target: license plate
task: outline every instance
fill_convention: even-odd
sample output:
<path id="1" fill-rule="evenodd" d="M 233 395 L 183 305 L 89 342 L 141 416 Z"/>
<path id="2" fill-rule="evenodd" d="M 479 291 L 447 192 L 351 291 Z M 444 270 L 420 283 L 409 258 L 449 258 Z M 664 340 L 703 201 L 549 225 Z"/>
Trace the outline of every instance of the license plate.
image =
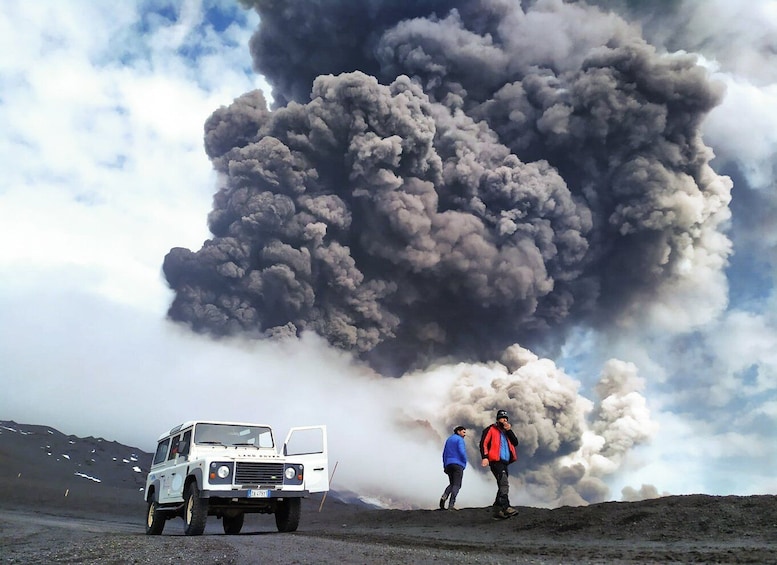
<path id="1" fill-rule="evenodd" d="M 248 498 L 269 498 L 270 494 L 268 489 L 248 489 Z"/>

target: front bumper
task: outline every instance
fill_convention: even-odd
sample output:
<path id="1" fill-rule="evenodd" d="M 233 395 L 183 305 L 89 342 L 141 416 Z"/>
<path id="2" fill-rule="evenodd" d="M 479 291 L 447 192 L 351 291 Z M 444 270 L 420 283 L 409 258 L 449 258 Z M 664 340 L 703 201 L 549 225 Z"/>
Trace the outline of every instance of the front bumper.
<path id="1" fill-rule="evenodd" d="M 293 490 L 295 491 L 276 489 L 248 488 L 239 488 L 241 489 L 219 490 L 205 490 L 200 493 L 201 498 L 215 499 L 215 498 L 228 500 L 233 499 L 245 499 L 258 502 L 269 499 L 288 498 L 300 498 L 307 497 L 310 493 L 306 490 Z M 264 491 L 257 497 L 257 491 Z"/>

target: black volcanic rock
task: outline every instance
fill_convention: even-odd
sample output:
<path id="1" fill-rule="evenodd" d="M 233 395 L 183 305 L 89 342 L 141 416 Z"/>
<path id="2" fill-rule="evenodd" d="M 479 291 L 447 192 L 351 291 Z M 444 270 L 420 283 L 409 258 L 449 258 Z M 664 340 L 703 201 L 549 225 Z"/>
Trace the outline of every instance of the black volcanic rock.
<path id="1" fill-rule="evenodd" d="M 142 513 L 145 480 L 152 454 L 116 442 L 94 437 L 80 438 L 73 435 L 66 435 L 49 426 L 20 424 L 12 421 L 0 421 L 0 484 L 5 502 L 12 505 L 26 507 L 32 504 L 41 509 L 48 507 L 71 507 L 75 509 L 86 507 L 108 510 L 112 505 L 127 505 Z"/>
<path id="2" fill-rule="evenodd" d="M 134 447 L 129 447 L 116 442 L 94 437 L 80 438 L 73 435 L 66 435 L 48 426 L 18 424 L 12 421 L 0 421 L 0 461 L 5 470 L 37 479 L 46 480 L 73 477 L 73 482 L 86 481 L 108 486 L 143 489 L 152 455 Z"/>

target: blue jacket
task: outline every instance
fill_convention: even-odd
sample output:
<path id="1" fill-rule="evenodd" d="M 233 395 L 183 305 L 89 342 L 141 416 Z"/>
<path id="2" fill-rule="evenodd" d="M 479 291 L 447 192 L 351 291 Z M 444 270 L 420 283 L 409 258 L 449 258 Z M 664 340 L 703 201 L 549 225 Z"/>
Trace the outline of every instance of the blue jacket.
<path id="1" fill-rule="evenodd" d="M 461 466 L 464 468 L 467 464 L 467 459 L 464 438 L 455 433 L 446 440 L 442 454 L 443 466 L 444 467 L 450 464 L 456 464 Z"/>

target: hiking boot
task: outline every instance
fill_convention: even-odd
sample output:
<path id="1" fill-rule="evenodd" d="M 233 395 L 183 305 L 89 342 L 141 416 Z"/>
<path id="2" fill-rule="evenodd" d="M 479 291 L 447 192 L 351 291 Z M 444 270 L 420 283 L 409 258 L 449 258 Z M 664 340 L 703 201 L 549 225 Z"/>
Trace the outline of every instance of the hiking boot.
<path id="1" fill-rule="evenodd" d="M 440 510 L 445 510 L 445 508 L 446 496 L 445 498 L 444 496 L 440 498 L 439 507 Z"/>
<path id="2" fill-rule="evenodd" d="M 448 510 L 458 511 L 459 509 L 460 508 L 453 506 L 455 505 L 449 505 L 448 508 Z"/>
<path id="3" fill-rule="evenodd" d="M 515 508 L 511 507 L 508 507 L 502 511 L 509 517 L 514 515 L 518 513 L 518 512 Z"/>
<path id="4" fill-rule="evenodd" d="M 497 510 L 493 515 L 494 519 L 505 519 L 509 517 L 509 515 L 503 510 Z"/>

